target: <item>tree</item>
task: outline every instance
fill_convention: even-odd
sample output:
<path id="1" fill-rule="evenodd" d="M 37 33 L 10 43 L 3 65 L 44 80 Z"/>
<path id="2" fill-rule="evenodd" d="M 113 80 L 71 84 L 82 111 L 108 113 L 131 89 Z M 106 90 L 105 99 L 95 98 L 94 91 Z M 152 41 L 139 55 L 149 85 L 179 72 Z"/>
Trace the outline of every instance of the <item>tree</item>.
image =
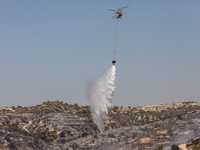
<path id="1" fill-rule="evenodd" d="M 19 109 L 23 107 L 20 105 L 16 107 Z"/>

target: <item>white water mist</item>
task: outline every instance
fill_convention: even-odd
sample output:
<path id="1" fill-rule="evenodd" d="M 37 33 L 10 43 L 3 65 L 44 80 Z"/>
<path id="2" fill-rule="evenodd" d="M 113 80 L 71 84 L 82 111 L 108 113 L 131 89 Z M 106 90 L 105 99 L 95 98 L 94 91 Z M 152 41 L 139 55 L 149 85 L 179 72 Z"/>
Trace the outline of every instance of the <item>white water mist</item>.
<path id="1" fill-rule="evenodd" d="M 94 122 L 96 123 L 100 131 L 103 132 L 104 130 L 104 120 L 108 119 L 108 110 L 111 106 L 111 100 L 113 99 L 113 95 L 115 90 L 116 76 L 116 68 L 114 64 L 113 66 L 108 69 L 105 73 L 92 83 L 92 84 L 89 89 L 89 100 L 93 117 Z"/>

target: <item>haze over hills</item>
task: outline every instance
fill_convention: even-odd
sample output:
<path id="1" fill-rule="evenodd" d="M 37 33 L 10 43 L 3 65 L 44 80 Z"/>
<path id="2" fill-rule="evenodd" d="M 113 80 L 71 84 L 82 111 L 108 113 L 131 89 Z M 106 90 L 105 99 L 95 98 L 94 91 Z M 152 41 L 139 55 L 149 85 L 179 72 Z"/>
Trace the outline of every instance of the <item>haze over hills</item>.
<path id="1" fill-rule="evenodd" d="M 105 132 L 101 133 L 98 128 L 94 123 L 92 119 L 90 108 L 89 106 L 80 106 L 77 104 L 69 104 L 58 101 L 47 101 L 39 105 L 28 107 L 4 107 L 0 108 L 0 148 L 3 149 L 78 149 L 135 149 L 141 150 L 162 149 L 196 149 L 200 148 L 200 104 L 195 102 L 185 102 L 174 104 L 152 106 L 134 107 L 121 107 L 115 106 L 110 109 L 109 114 L 109 119 L 105 121 Z"/>

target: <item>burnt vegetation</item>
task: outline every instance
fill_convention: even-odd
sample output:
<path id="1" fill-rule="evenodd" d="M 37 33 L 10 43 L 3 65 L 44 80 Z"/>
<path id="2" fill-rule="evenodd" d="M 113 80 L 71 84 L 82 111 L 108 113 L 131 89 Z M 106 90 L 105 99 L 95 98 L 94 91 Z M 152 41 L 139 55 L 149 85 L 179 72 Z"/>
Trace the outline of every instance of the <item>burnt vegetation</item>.
<path id="1" fill-rule="evenodd" d="M 195 113 L 196 111 L 200 111 L 200 105 L 196 105 L 199 103 L 193 102 L 182 102 L 184 103 L 179 103 L 170 105 L 166 105 L 143 107 L 136 107 L 130 108 L 132 107 L 125 108 L 121 106 L 122 107 L 114 106 L 112 109 L 109 114 L 109 119 L 112 121 L 107 121 L 106 124 L 106 129 L 111 129 L 115 128 L 122 127 L 139 124 L 144 124 L 166 119 L 176 117 L 179 119 L 183 119 L 182 118 L 181 116 L 188 113 Z"/>
<path id="2" fill-rule="evenodd" d="M 168 144 L 173 149 L 178 149 L 178 143 L 174 143 L 170 140 L 177 138 L 175 134 L 184 133 L 193 133 L 190 139 L 190 142 L 185 142 L 188 149 L 200 149 L 200 141 L 198 137 L 199 129 L 199 124 L 192 122 L 193 126 L 185 125 L 189 120 L 189 123 L 195 120 L 195 117 L 199 116 L 200 110 L 200 105 L 195 102 L 186 102 L 168 105 L 147 106 L 141 107 L 124 107 L 114 106 L 109 112 L 109 119 L 105 121 L 105 133 L 101 134 L 97 127 L 92 120 L 92 115 L 89 106 L 80 106 L 77 104 L 68 104 L 61 101 L 47 101 L 39 105 L 28 107 L 16 106 L 0 108 L 0 149 L 68 149 L 72 148 L 83 149 L 105 149 L 109 147 L 101 147 L 106 145 L 114 148 L 118 144 L 125 149 L 134 149 L 136 145 L 139 149 L 152 149 L 161 150 Z M 189 132 L 182 131 L 182 129 L 187 129 Z"/>

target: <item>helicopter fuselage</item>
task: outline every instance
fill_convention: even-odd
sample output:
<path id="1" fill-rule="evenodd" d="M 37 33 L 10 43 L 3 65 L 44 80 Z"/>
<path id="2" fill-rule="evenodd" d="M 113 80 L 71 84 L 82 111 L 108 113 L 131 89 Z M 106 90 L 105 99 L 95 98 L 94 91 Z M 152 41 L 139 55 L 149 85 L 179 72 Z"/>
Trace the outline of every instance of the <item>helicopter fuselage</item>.
<path id="1" fill-rule="evenodd" d="M 122 16 L 122 12 L 121 11 L 117 11 L 116 14 L 116 18 L 121 18 Z"/>

